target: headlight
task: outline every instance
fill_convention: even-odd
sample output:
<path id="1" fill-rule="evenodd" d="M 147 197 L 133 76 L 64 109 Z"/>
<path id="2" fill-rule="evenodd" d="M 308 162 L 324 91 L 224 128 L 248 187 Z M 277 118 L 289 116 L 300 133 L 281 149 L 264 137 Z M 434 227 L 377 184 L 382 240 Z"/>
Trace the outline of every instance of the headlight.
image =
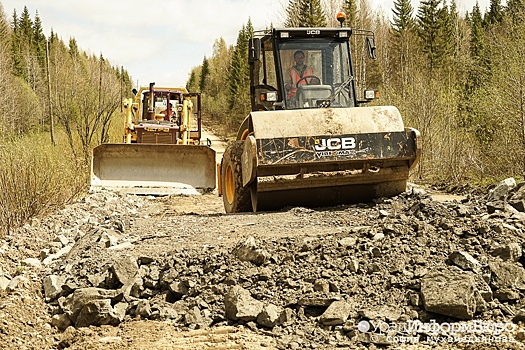
<path id="1" fill-rule="evenodd" d="M 277 92 L 273 91 L 274 92 L 270 92 L 266 93 L 266 100 L 270 102 L 274 102 L 277 101 Z"/>
<path id="2" fill-rule="evenodd" d="M 277 92 L 275 91 L 272 91 L 270 92 L 261 93 L 260 95 L 260 99 L 261 101 L 276 102 L 277 100 Z"/>
<path id="3" fill-rule="evenodd" d="M 379 98 L 379 92 L 375 90 L 370 90 L 368 89 L 364 91 L 364 96 L 366 100 L 372 100 L 378 98 Z"/>

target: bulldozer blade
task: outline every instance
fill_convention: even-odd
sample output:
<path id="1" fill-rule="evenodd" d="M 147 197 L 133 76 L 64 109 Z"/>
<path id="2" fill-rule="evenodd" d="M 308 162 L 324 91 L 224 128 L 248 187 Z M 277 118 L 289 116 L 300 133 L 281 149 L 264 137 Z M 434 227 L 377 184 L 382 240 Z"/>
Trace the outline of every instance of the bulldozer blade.
<path id="1" fill-rule="evenodd" d="M 155 195 L 182 194 L 197 194 L 213 190 L 216 185 L 216 159 L 214 150 L 206 146 L 159 144 L 103 144 L 93 149 L 91 169 L 91 190 L 108 189 L 128 193 Z"/>

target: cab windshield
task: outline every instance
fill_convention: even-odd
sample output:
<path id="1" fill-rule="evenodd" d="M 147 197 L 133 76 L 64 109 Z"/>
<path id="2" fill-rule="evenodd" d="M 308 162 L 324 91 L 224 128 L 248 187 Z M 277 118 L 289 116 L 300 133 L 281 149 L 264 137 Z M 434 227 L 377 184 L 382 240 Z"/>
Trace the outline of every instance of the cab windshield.
<path id="1" fill-rule="evenodd" d="M 199 111 L 200 103 L 196 94 L 183 94 L 182 92 L 166 91 L 155 91 L 153 101 L 153 109 L 156 116 L 163 116 L 162 120 L 155 119 L 161 123 L 174 123 L 178 125 L 183 124 L 182 117 L 183 105 L 185 99 L 191 102 L 191 109 L 186 126 L 190 132 L 198 132 L 199 123 Z M 149 91 L 146 91 L 143 95 L 143 110 L 142 115 L 144 116 L 143 123 L 145 120 L 147 115 L 149 102 Z"/>
<path id="2" fill-rule="evenodd" d="M 289 39 L 278 43 L 279 58 L 282 69 L 282 80 L 284 104 L 286 109 L 296 109 L 330 107 L 334 108 L 341 107 L 355 107 L 355 95 L 353 89 L 353 79 L 351 74 L 348 41 L 331 38 L 313 38 L 308 40 L 302 39 Z"/>

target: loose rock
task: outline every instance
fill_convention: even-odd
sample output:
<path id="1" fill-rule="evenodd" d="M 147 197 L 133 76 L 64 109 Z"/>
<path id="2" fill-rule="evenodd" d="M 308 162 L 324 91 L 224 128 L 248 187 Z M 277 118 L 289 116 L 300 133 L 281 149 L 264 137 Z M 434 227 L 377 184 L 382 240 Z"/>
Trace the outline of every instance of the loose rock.
<path id="1" fill-rule="evenodd" d="M 472 276 L 467 273 L 451 270 L 437 271 L 428 274 L 421 280 L 421 293 L 425 310 L 436 313 L 461 319 L 472 319 L 476 310 L 475 287 Z"/>

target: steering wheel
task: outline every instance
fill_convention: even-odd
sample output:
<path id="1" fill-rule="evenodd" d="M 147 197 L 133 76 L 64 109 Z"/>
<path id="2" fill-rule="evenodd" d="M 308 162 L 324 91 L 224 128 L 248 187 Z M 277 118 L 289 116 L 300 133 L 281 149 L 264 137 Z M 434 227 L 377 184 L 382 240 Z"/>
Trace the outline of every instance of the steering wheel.
<path id="1" fill-rule="evenodd" d="M 299 79 L 296 84 L 296 87 L 298 87 L 300 82 L 304 80 L 305 80 L 307 85 L 317 85 L 321 83 L 321 79 L 317 76 L 313 75 L 308 75 Z M 316 80 L 320 83 L 313 84 L 312 82 L 312 84 L 307 80 L 305 79 L 318 79 Z"/>

